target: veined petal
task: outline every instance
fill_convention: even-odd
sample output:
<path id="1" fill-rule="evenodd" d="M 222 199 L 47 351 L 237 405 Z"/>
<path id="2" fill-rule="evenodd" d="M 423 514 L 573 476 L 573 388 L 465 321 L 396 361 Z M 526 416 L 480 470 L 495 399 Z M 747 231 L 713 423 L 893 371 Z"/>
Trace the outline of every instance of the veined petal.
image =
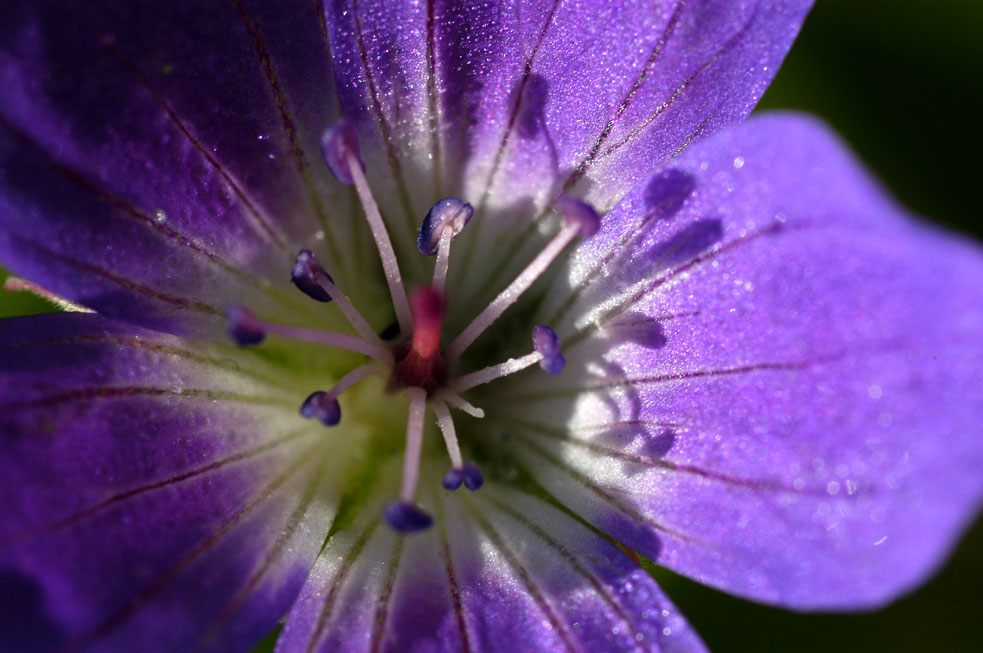
<path id="1" fill-rule="evenodd" d="M 811 4 L 810 0 L 765 0 L 753 2 L 634 0 L 607 2 L 541 0 L 533 1 L 395 3 L 371 0 L 337 3 L 327 12 L 337 63 L 337 73 L 346 111 L 362 119 L 363 132 L 378 143 L 380 165 L 396 164 L 416 182 L 432 176 L 438 188 L 468 198 L 481 212 L 491 207 L 497 231 L 515 228 L 509 217 L 542 210 L 560 189 L 584 180 L 589 199 L 606 210 L 632 185 L 683 146 L 747 115 L 773 77 Z M 421 149 L 435 154 L 433 159 L 417 157 Z M 524 211 L 516 212 L 519 199 L 530 203 Z"/>
<path id="2" fill-rule="evenodd" d="M 423 499 L 423 506 L 438 516 L 433 529 L 405 538 L 378 524 L 371 500 L 362 518 L 333 537 L 321 555 L 286 624 L 278 646 L 279 651 L 307 650 L 459 651 L 550 650 L 702 651 L 701 642 L 650 577 L 623 553 L 564 514 L 527 495 L 491 484 L 473 495 L 434 493 Z"/>
<path id="3" fill-rule="evenodd" d="M 983 371 L 978 364 L 983 336 L 983 260 L 979 248 L 909 221 L 823 128 L 801 117 L 761 117 L 694 147 L 637 189 L 605 220 L 601 234 L 579 251 L 544 312 L 553 317 L 568 357 L 567 388 L 540 389 L 532 377 L 512 394 L 516 451 L 544 485 L 590 522 L 669 568 L 737 594 L 799 608 L 853 608 L 880 604 L 915 585 L 934 569 L 981 503 L 983 452 L 979 426 L 983 413 Z"/>
<path id="4" fill-rule="evenodd" d="M 48 650 L 92 647 L 101 650 L 241 649 L 252 644 L 283 615 L 300 588 L 326 534 L 335 503 L 323 433 L 295 414 L 296 407 L 261 376 L 266 370 L 227 363 L 222 348 L 210 348 L 91 315 L 65 314 L 0 321 L 0 467 L 5 471 L 0 479 L 0 583 L 3 606 L 17 606 L 18 622 L 5 622 L 0 641 L 5 650 Z"/>
<path id="5" fill-rule="evenodd" d="M 329 53 L 322 20 L 313 3 L 299 0 L 272 6 L 261 2 L 208 0 L 187 5 L 102 0 L 84 7 L 55 2 L 5 3 L 0 12 L 3 36 L 0 40 L 0 210 L 0 257 L 8 267 L 57 293 L 110 316 L 179 333 L 219 334 L 225 301 L 271 302 L 261 291 L 281 281 L 299 246 L 323 248 L 334 274 L 347 262 L 337 240 L 349 226 L 348 191 L 333 183 L 319 155 L 320 131 L 338 117 Z"/>

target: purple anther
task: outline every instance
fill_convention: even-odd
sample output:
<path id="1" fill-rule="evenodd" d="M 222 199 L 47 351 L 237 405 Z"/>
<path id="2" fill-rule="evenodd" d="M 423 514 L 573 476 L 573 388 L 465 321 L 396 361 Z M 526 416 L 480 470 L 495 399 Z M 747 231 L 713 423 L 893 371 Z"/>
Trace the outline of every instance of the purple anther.
<path id="1" fill-rule="evenodd" d="M 483 475 L 477 466 L 472 462 L 467 462 L 462 466 L 463 480 L 464 484 L 469 490 L 474 491 L 478 490 L 484 483 Z"/>
<path id="2" fill-rule="evenodd" d="M 261 343 L 265 338 L 265 331 L 251 311 L 239 305 L 229 305 L 226 310 L 228 322 L 228 331 L 231 337 L 241 346 L 255 345 Z"/>
<path id="3" fill-rule="evenodd" d="M 331 297 L 319 283 L 319 278 L 325 278 L 333 284 L 333 280 L 315 258 L 311 251 L 304 249 L 297 254 L 291 275 L 292 281 L 296 287 L 310 297 L 321 302 L 331 302 Z"/>
<path id="4" fill-rule="evenodd" d="M 456 237 L 463 229 L 473 216 L 474 210 L 471 205 L 453 197 L 449 197 L 440 200 L 434 204 L 428 212 L 421 226 L 418 238 L 418 248 L 421 253 L 427 256 L 435 255 L 438 250 L 439 242 L 445 229 L 451 229 L 451 238 Z"/>
<path id="5" fill-rule="evenodd" d="M 567 223 L 578 226 L 580 236 L 585 239 L 594 235 L 600 229 L 600 217 L 592 206 L 584 201 L 562 193 L 554 203 L 555 210 L 564 217 Z"/>
<path id="6" fill-rule="evenodd" d="M 321 391 L 316 391 L 306 398 L 300 409 L 300 414 L 304 417 L 310 419 L 317 419 L 327 426 L 333 426 L 339 423 L 341 418 L 341 410 L 340 405 L 336 398 L 327 392 Z"/>
<path id="7" fill-rule="evenodd" d="M 557 375 L 561 373 L 564 368 L 566 363 L 566 359 L 560 351 L 560 344 L 559 339 L 554 330 L 547 326 L 539 325 L 534 327 L 532 336 L 533 340 L 534 349 L 541 354 L 543 357 L 539 364 L 542 369 L 552 375 Z"/>
<path id="8" fill-rule="evenodd" d="M 451 491 L 457 490 L 465 480 L 465 473 L 463 469 L 459 468 L 451 468 L 445 475 L 442 481 L 442 484 L 445 489 Z"/>
<path id="9" fill-rule="evenodd" d="M 354 184 L 348 162 L 349 156 L 354 155 L 363 171 L 365 167 L 361 157 L 356 133 L 353 123 L 344 119 L 333 126 L 326 129 L 323 133 L 321 139 L 321 149 L 323 158 L 331 171 L 340 182 L 347 185 Z"/>
<path id="10" fill-rule="evenodd" d="M 383 511 L 383 516 L 387 523 L 396 531 L 402 533 L 411 533 L 429 528 L 433 522 L 429 514 L 411 503 L 404 501 L 395 501 L 388 504 Z"/>

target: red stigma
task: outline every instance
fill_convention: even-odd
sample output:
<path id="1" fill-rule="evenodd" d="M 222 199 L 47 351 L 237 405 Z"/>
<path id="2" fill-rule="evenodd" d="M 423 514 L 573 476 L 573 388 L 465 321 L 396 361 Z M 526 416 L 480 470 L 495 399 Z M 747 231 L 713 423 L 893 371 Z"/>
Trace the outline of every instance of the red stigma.
<path id="1" fill-rule="evenodd" d="M 445 307 L 445 298 L 443 292 L 427 285 L 413 290 L 409 299 L 413 332 L 411 342 L 402 352 L 397 352 L 398 361 L 394 374 L 396 383 L 401 386 L 418 386 L 430 392 L 446 380 L 446 368 L 440 348 L 440 343 Z"/>

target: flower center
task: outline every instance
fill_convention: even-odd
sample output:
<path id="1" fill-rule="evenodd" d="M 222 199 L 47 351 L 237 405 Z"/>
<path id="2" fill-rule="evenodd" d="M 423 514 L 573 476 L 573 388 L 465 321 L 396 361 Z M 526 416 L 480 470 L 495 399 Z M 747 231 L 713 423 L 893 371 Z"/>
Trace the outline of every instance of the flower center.
<path id="1" fill-rule="evenodd" d="M 398 499 L 388 504 L 382 514 L 390 526 L 401 533 L 427 529 L 433 519 L 414 503 L 418 482 L 426 412 L 432 410 L 442 434 L 451 466 L 442 482 L 444 489 L 455 490 L 462 485 L 473 491 L 483 485 L 483 475 L 473 462 L 464 462 L 449 406 L 481 419 L 485 413 L 461 395 L 472 389 L 537 364 L 550 375 L 560 374 L 566 364 L 557 335 L 551 328 L 541 325 L 533 327 L 531 353 L 464 374 L 456 373 L 461 355 L 514 304 L 578 237 L 590 237 L 599 229 L 599 219 L 592 206 L 562 194 L 551 207 L 566 223 L 538 254 L 445 348 L 441 344 L 447 301 L 445 291 L 452 241 L 475 215 L 471 205 L 452 197 L 441 199 L 431 207 L 421 225 L 416 245 L 423 256 L 436 256 L 432 282 L 407 294 L 391 240 L 367 179 L 354 129 L 346 120 L 326 130 L 322 138 L 322 153 L 332 173 L 344 184 L 354 185 L 380 258 L 401 337 L 397 345 L 388 344 L 371 327 L 309 250 L 299 251 L 291 275 L 294 285 L 312 299 L 336 304 L 357 335 L 290 326 L 262 319 L 240 305 L 228 308 L 229 334 L 242 346 L 261 344 L 268 333 L 362 354 L 372 360 L 349 371 L 330 390 L 313 392 L 301 403 L 300 415 L 335 427 L 343 419 L 339 396 L 349 387 L 372 375 L 385 377 L 387 393 L 407 393 L 409 400 L 401 487 Z"/>

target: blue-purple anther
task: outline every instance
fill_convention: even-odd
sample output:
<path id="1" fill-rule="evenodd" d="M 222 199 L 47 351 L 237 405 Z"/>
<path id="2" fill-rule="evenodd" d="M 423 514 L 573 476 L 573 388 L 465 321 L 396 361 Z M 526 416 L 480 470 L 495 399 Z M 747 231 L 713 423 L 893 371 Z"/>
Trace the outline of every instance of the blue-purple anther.
<path id="1" fill-rule="evenodd" d="M 226 310 L 228 322 L 228 331 L 231 337 L 241 346 L 256 345 L 261 343 L 265 338 L 265 330 L 258 323 L 251 311 L 239 305 L 229 305 Z"/>
<path id="2" fill-rule="evenodd" d="M 322 155 L 328 167 L 338 180 L 343 184 L 350 185 L 354 183 L 349 167 L 348 158 L 353 154 L 364 172 L 365 166 L 361 159 L 357 136 L 354 126 L 349 120 L 342 120 L 333 126 L 326 129 L 323 133 L 321 139 L 321 147 Z"/>
<path id="3" fill-rule="evenodd" d="M 576 224 L 579 228 L 579 235 L 585 239 L 594 235 L 600 229 L 600 217 L 594 208 L 585 201 L 562 193 L 556 200 L 554 204 L 554 210 L 562 216 L 568 224 Z"/>
<path id="4" fill-rule="evenodd" d="M 331 302 L 331 297 L 321 285 L 319 279 L 323 277 L 333 284 L 333 280 L 316 259 L 310 250 L 303 249 L 297 254 L 291 274 L 291 279 L 295 286 L 310 297 L 321 302 Z"/>
<path id="5" fill-rule="evenodd" d="M 455 237 L 460 233 L 470 220 L 474 213 L 473 206 L 457 198 L 449 197 L 440 200 L 434 204 L 428 212 L 421 226 L 418 238 L 418 248 L 421 253 L 427 256 L 431 256 L 437 253 L 440 240 L 445 229 L 452 229 L 451 238 Z"/>
<path id="6" fill-rule="evenodd" d="M 339 423 L 341 418 L 341 410 L 340 405 L 336 398 L 328 392 L 322 391 L 316 391 L 307 397 L 300 409 L 300 414 L 304 417 L 310 419 L 318 419 L 327 426 L 333 426 Z"/>
<path id="7" fill-rule="evenodd" d="M 555 331 L 550 327 L 539 325 L 533 328 L 532 337 L 535 351 L 539 352 L 543 357 L 539 364 L 542 369 L 553 375 L 557 375 L 562 372 L 567 361 L 560 350 L 560 341 Z"/>
<path id="8" fill-rule="evenodd" d="M 429 514 L 409 502 L 400 500 L 388 504 L 383 511 L 383 516 L 387 523 L 395 530 L 401 533 L 410 533 L 427 529 L 431 526 L 433 520 Z"/>
<path id="9" fill-rule="evenodd" d="M 463 484 L 470 490 L 474 491 L 480 488 L 484 483 L 484 478 L 479 468 L 472 462 L 466 462 L 459 468 L 451 468 L 445 475 L 442 481 L 443 487 L 450 491 L 456 490 Z"/>

